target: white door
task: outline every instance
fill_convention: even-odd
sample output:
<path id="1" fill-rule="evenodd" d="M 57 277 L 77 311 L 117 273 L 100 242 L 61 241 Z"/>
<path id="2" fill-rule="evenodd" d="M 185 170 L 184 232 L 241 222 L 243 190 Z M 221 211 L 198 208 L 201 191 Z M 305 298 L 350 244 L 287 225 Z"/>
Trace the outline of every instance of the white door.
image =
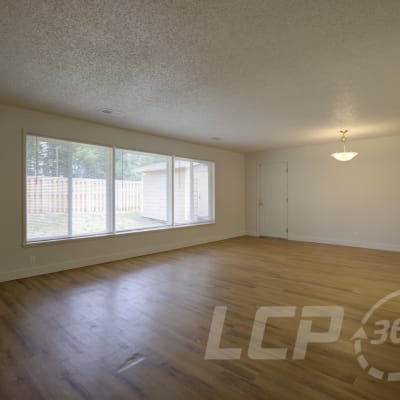
<path id="1" fill-rule="evenodd" d="M 258 206 L 259 210 L 259 235 L 263 236 L 288 239 L 288 220 L 287 216 L 288 200 L 288 188 L 287 184 L 288 180 L 288 170 L 287 163 L 280 162 L 278 163 L 270 163 L 260 164 L 259 183 L 259 202 Z"/>

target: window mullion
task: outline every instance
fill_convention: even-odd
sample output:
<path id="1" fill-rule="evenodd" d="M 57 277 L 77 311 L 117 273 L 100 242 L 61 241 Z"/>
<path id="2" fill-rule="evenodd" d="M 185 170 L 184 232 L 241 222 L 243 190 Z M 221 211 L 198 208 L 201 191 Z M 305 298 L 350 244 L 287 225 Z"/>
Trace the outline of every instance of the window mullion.
<path id="1" fill-rule="evenodd" d="M 72 143 L 69 143 L 68 148 L 68 236 L 72 236 L 72 222 L 73 214 L 72 216 L 73 210 L 73 191 L 72 170 Z"/>
<path id="2" fill-rule="evenodd" d="M 190 222 L 194 222 L 194 174 L 193 161 L 190 161 Z"/>
<path id="3" fill-rule="evenodd" d="M 115 234 L 115 147 L 113 147 L 110 153 L 108 158 L 107 179 L 106 187 L 107 209 L 107 231 Z"/>
<path id="4" fill-rule="evenodd" d="M 167 205 L 168 209 L 168 225 L 174 225 L 174 191 L 174 182 L 175 164 L 175 159 L 176 158 L 172 157 L 169 159 L 168 166 L 168 175 L 167 182 L 168 188 L 167 186 L 168 201 Z"/>
<path id="5" fill-rule="evenodd" d="M 214 221 L 215 217 L 215 186 L 214 181 L 215 183 L 215 177 L 214 164 L 210 163 L 208 165 L 208 193 L 209 215 L 209 219 Z"/>

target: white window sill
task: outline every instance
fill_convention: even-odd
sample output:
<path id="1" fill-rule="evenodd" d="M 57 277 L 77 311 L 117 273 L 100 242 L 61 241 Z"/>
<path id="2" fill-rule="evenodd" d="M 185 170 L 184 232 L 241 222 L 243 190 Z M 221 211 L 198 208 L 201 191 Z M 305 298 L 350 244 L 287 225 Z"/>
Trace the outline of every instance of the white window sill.
<path id="1" fill-rule="evenodd" d="M 214 219 L 209 221 L 200 222 L 189 224 L 183 224 L 163 226 L 151 228 L 148 228 L 110 233 L 99 234 L 79 236 L 69 237 L 65 237 L 51 239 L 35 240 L 23 242 L 23 247 L 32 247 L 36 246 L 56 244 L 97 239 L 108 238 L 113 238 L 121 236 L 130 235 L 136 235 L 136 234 L 153 232 L 162 231 L 166 231 L 185 228 L 189 228 L 208 225 L 215 225 L 216 223 Z"/>

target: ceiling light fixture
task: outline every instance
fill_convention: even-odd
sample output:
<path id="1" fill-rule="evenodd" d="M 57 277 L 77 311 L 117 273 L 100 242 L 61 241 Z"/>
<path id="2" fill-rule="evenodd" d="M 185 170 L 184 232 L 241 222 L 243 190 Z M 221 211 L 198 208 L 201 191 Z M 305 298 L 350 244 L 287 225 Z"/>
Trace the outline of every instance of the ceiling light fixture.
<path id="1" fill-rule="evenodd" d="M 341 141 L 343 144 L 343 152 L 339 152 L 333 153 L 330 155 L 338 161 L 344 162 L 352 160 L 352 159 L 358 155 L 358 153 L 356 152 L 350 152 L 346 151 L 346 143 L 347 139 L 346 135 L 348 131 L 349 130 L 341 130 L 340 133 L 342 134 Z"/>

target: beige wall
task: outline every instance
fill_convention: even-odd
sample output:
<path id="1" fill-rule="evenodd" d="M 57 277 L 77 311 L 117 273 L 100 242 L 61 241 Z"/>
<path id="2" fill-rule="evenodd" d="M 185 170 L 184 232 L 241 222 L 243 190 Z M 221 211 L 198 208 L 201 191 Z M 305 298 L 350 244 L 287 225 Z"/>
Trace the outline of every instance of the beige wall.
<path id="1" fill-rule="evenodd" d="M 1 203 L 0 210 L 1 220 L 0 247 L 1 253 L 0 280 L 5 280 L 133 256 L 241 235 L 245 233 L 245 164 L 244 155 L 211 147 L 192 144 L 181 141 L 143 134 L 84 121 L 0 104 L 0 121 L 1 151 L 0 155 Z M 22 247 L 22 139 L 22 129 L 34 133 L 107 145 L 112 145 L 139 150 L 216 161 L 216 224 L 210 225 L 122 235 L 114 237 L 79 240 L 25 248 Z M 32 266 L 31 256 L 35 257 L 35 262 Z"/>
<path id="2" fill-rule="evenodd" d="M 246 164 L 247 200 L 247 232 L 252 235 L 258 235 L 257 224 L 257 181 L 256 174 L 258 163 L 280 161 L 287 161 L 289 166 L 288 180 L 289 200 L 288 210 L 289 230 L 289 239 L 296 240 L 339 244 L 400 251 L 400 136 L 351 141 L 348 146 L 350 150 L 358 151 L 360 155 L 351 162 L 341 163 L 334 160 L 329 154 L 340 149 L 340 143 L 300 147 L 252 154 L 247 155 Z"/>

